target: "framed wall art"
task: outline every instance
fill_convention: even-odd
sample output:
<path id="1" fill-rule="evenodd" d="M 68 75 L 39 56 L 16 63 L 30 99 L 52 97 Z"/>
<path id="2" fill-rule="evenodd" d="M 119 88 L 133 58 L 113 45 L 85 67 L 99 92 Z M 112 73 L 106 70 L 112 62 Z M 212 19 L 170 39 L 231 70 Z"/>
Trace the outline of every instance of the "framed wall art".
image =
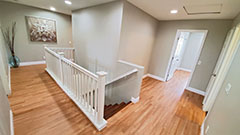
<path id="1" fill-rule="evenodd" d="M 56 25 L 56 21 L 54 20 L 42 18 L 38 17 L 26 16 L 28 30 L 29 36 L 30 41 L 35 42 L 48 42 L 57 43 L 57 38 Z"/>

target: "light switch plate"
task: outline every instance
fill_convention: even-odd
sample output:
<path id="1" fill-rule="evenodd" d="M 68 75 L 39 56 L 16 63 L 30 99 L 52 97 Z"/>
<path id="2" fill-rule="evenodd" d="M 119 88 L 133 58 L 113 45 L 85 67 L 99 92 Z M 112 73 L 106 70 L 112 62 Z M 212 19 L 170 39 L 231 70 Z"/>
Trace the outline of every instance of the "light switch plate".
<path id="1" fill-rule="evenodd" d="M 229 83 L 228 82 L 225 88 L 225 91 L 228 96 L 231 89 L 232 85 Z"/>
<path id="2" fill-rule="evenodd" d="M 199 59 L 198 64 L 198 65 L 202 65 L 200 64 L 202 63 Z"/>

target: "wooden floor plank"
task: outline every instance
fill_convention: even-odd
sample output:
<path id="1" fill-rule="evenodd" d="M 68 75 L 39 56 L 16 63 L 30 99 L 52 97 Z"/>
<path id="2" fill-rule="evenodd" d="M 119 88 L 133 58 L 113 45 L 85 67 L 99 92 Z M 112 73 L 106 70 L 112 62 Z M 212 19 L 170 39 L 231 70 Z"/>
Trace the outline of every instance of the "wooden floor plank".
<path id="1" fill-rule="evenodd" d="M 36 65 L 32 66 L 21 67 L 17 69 L 12 69 L 11 77 L 12 81 L 12 94 L 9 99 L 14 116 L 14 126 L 16 135 L 58 135 L 62 134 L 67 135 L 73 135 L 84 134 L 89 135 L 94 134 L 123 135 L 136 134 L 147 135 L 151 134 L 174 135 L 199 135 L 200 130 L 200 126 L 206 114 L 201 110 L 203 97 L 188 91 L 184 90 L 188 79 L 190 75 L 188 72 L 181 71 L 177 71 L 169 82 L 163 82 L 150 78 L 145 78 L 142 83 L 140 97 L 140 101 L 135 104 L 131 103 L 108 119 L 107 127 L 100 132 L 98 132 L 92 124 L 80 110 L 64 93 L 44 70 L 46 65 Z"/>

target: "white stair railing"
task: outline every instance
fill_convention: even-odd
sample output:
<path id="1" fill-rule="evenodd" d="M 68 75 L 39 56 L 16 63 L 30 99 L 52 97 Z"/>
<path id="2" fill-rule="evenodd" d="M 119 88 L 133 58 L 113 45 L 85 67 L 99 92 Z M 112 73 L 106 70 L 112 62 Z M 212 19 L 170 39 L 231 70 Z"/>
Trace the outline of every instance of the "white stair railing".
<path id="1" fill-rule="evenodd" d="M 62 89 L 75 103 L 96 127 L 99 130 L 103 129 L 107 123 L 105 119 L 103 118 L 104 112 L 105 89 L 105 78 L 107 73 L 102 71 L 97 73 L 97 75 L 94 74 L 73 62 L 73 60 L 68 60 L 74 57 L 74 53 L 70 53 L 69 49 L 70 50 L 74 50 L 68 48 L 64 51 L 64 48 L 56 49 L 58 48 L 44 47 L 45 53 L 47 67 L 46 70 Z M 71 54 L 66 57 L 65 54 L 66 50 Z"/>
<path id="2" fill-rule="evenodd" d="M 57 53 L 57 54 L 62 53 L 63 53 L 65 58 L 69 60 L 74 61 L 75 55 L 75 49 L 73 48 L 64 48 L 60 47 L 62 48 L 58 47 L 48 47 L 49 49 Z"/>

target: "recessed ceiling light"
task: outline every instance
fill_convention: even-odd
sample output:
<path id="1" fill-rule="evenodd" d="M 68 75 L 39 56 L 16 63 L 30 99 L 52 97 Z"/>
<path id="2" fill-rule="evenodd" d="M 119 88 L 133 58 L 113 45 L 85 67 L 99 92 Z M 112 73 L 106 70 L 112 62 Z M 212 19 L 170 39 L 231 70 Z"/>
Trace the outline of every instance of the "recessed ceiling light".
<path id="1" fill-rule="evenodd" d="M 65 0 L 65 4 L 71 5 L 73 3 L 71 1 L 67 0 Z"/>
<path id="2" fill-rule="evenodd" d="M 55 11 L 57 10 L 53 7 L 50 7 L 50 10 Z"/>
<path id="3" fill-rule="evenodd" d="M 171 10 L 170 12 L 171 14 L 175 14 L 178 13 L 178 10 Z"/>

